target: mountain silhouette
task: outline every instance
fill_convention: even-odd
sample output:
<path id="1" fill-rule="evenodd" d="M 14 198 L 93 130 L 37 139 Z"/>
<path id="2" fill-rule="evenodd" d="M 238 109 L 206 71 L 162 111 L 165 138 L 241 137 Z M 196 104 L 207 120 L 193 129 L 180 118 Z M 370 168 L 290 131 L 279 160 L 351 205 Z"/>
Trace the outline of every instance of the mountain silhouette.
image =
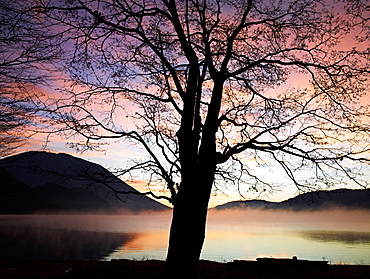
<path id="1" fill-rule="evenodd" d="M 137 211 L 150 210 L 156 211 L 169 209 L 168 207 L 148 197 L 139 194 L 139 192 L 127 184 L 103 167 L 97 164 L 63 153 L 54 153 L 42 151 L 31 151 L 4 158 L 0 162 L 0 166 L 3 176 L 0 181 L 0 193 L 5 191 L 13 193 L 7 197 L 8 204 L 23 206 L 24 201 L 19 198 L 23 193 L 29 195 L 29 200 L 33 202 L 33 206 L 21 209 L 26 212 L 32 211 L 36 209 L 55 209 L 80 211 L 91 211 L 106 210 L 110 211 L 123 210 Z M 130 192 L 130 194 L 117 194 L 113 190 L 124 192 Z M 0 213 L 7 211 L 1 206 Z M 20 212 L 5 212 L 7 213 L 18 213 Z M 39 208 L 35 205 L 40 204 Z"/>
<path id="2" fill-rule="evenodd" d="M 50 203 L 35 191 L 31 189 L 5 169 L 0 166 L 0 213 L 5 214 L 14 214 L 31 213 L 37 210 L 56 210 L 60 208 Z"/>
<path id="3" fill-rule="evenodd" d="M 232 208 L 236 209 L 245 209 L 249 208 L 254 209 L 278 209 L 299 211 L 308 210 L 320 210 L 336 208 L 353 209 L 370 209 L 370 189 L 335 189 L 337 190 L 319 191 L 305 193 L 281 202 L 271 202 L 263 200 L 255 200 L 233 201 L 214 207 L 219 210 Z"/>

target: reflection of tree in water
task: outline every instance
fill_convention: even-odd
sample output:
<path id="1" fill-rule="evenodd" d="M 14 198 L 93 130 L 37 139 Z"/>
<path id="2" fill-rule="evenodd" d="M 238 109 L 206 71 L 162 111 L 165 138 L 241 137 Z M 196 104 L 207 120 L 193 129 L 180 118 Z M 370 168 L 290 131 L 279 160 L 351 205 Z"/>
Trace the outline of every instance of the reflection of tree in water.
<path id="1" fill-rule="evenodd" d="M 0 259 L 8 258 L 29 259 L 50 259 L 69 260 L 92 259 L 100 259 L 108 255 L 111 251 L 135 238 L 135 234 L 100 232 L 82 231 L 61 229 L 37 228 L 26 226 L 8 227 L 0 226 Z"/>
<path id="2" fill-rule="evenodd" d="M 321 242 L 340 242 L 346 244 L 354 245 L 355 244 L 365 244 L 370 245 L 370 233 L 368 232 L 364 232 L 342 231 L 303 231 L 305 232 L 300 232 L 300 236 L 301 235 L 305 238 L 316 241 Z"/>

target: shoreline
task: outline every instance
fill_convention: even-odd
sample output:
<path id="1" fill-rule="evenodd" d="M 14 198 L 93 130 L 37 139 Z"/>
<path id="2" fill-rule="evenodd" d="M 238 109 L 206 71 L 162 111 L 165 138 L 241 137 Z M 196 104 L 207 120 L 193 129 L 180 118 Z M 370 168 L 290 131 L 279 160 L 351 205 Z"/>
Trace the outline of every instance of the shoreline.
<path id="1" fill-rule="evenodd" d="M 109 261 L 87 260 L 36 260 L 0 259 L 0 277 L 3 279 L 62 279 L 87 278 L 91 279 L 108 278 L 113 279 L 117 278 L 134 279 L 142 278 L 151 279 L 160 279 L 164 269 L 165 261 L 157 260 L 136 261 L 132 260 L 115 260 Z M 204 260 L 200 260 L 199 278 L 226 279 L 237 279 L 245 278 L 254 279 L 271 278 L 278 279 L 299 278 L 304 279 L 308 278 L 323 279 L 344 279 L 348 278 L 357 279 L 365 279 L 370 278 L 370 265 L 328 265 L 312 268 L 288 265 L 262 265 L 255 261 L 238 261 L 223 263 Z"/>

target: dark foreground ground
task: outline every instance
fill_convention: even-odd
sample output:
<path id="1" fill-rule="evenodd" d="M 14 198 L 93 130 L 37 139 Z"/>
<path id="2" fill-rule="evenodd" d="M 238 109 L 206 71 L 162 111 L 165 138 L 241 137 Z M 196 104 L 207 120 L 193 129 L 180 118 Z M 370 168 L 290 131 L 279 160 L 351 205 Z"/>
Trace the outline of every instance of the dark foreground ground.
<path id="1" fill-rule="evenodd" d="M 106 261 L 57 261 L 23 260 L 0 260 L 0 278 L 22 279 L 27 278 L 44 279 L 85 278 L 92 279 L 96 278 L 123 279 L 157 279 L 161 278 L 164 265 L 164 261 L 132 261 L 128 260 Z M 301 279 L 310 278 L 341 279 L 347 278 L 356 279 L 370 279 L 370 265 L 328 265 L 324 267 L 312 268 L 303 268 L 284 266 L 262 266 L 255 262 L 248 262 L 242 265 L 231 263 L 221 263 L 206 261 L 201 261 L 200 268 L 200 278 L 225 279 L 239 279 L 243 278 L 256 279 Z M 182 278 L 180 274 L 173 278 Z"/>

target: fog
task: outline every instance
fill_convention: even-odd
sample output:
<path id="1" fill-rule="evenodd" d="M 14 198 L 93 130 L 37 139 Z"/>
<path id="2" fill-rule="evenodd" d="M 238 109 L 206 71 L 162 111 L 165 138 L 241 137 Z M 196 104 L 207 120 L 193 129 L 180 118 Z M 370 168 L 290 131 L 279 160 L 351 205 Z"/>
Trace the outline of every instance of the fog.
<path id="1" fill-rule="evenodd" d="M 235 259 L 254 259 L 261 256 L 276 257 L 291 257 L 295 254 L 298 258 L 315 259 L 325 258 L 334 263 L 344 262 L 345 263 L 370 264 L 370 211 L 352 210 L 340 210 L 299 212 L 279 210 L 236 209 L 217 210 L 213 209 L 209 211 L 206 237 L 202 255 L 203 259 L 219 261 L 231 261 Z M 148 212 L 139 213 L 123 212 L 119 215 L 93 214 L 70 214 L 0 215 L 0 258 L 70 259 L 98 259 L 107 260 L 124 258 L 133 259 L 165 259 L 172 211 L 158 212 Z"/>
<path id="2" fill-rule="evenodd" d="M 288 228 L 298 230 L 305 230 L 309 229 L 314 230 L 332 230 L 370 232 L 370 210 L 350 210 L 336 209 L 316 211 L 303 211 L 281 210 L 242 209 L 227 209 L 225 210 L 210 210 L 208 220 L 208 228 L 214 230 L 225 230 L 225 231 L 246 229 L 250 230 L 254 227 L 268 227 L 268 231 L 272 229 L 276 230 Z"/>

